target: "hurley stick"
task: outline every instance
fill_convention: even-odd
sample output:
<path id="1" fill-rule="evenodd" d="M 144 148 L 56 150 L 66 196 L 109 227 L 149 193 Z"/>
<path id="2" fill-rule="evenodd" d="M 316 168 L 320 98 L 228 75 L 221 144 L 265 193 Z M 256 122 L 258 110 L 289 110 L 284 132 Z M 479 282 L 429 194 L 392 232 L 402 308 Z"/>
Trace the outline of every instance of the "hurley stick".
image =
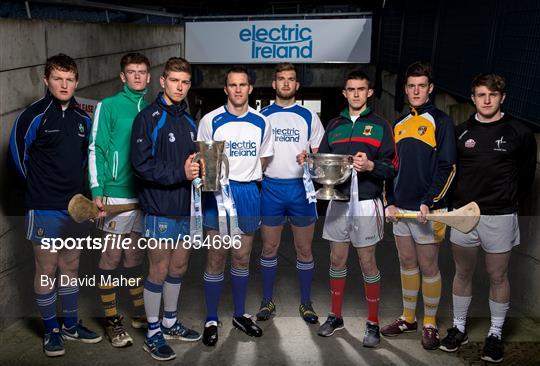
<path id="1" fill-rule="evenodd" d="M 80 223 L 92 219 L 98 218 L 100 211 L 97 206 L 93 201 L 88 199 L 81 194 L 75 194 L 70 201 L 68 205 L 68 212 L 75 222 Z M 104 205 L 104 210 L 108 215 L 133 210 L 138 208 L 138 203 L 128 203 L 130 204 L 108 205 Z"/>
<path id="2" fill-rule="evenodd" d="M 478 205 L 474 202 L 471 202 L 466 205 L 458 209 L 448 212 L 443 212 L 426 215 L 427 220 L 443 223 L 463 233 L 468 233 L 476 227 L 480 218 L 480 210 Z M 417 215 L 416 213 L 399 213 L 394 216 L 398 219 L 416 219 Z"/>

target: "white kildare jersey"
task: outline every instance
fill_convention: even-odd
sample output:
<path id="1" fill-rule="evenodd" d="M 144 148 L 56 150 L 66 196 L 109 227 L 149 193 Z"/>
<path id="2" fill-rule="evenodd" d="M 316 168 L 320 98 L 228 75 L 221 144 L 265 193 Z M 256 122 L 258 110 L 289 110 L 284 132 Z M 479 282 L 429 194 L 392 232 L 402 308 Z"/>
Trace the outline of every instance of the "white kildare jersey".
<path id="1" fill-rule="evenodd" d="M 308 151 L 308 144 L 312 148 L 318 148 L 324 135 L 324 129 L 318 115 L 305 107 L 295 104 L 288 107 L 280 107 L 274 103 L 261 110 L 262 115 L 266 116 L 271 125 L 274 143 L 274 153 L 264 174 L 271 178 L 286 179 L 301 178 L 303 174 L 303 168 L 296 163 L 296 156 L 303 150 Z"/>
<path id="2" fill-rule="evenodd" d="M 208 113 L 201 119 L 198 130 L 197 140 L 202 141 L 225 141 L 225 153 L 229 161 L 229 179 L 236 181 L 245 182 L 253 181 L 262 179 L 262 168 L 260 158 L 265 157 L 273 156 L 273 148 L 272 131 L 269 123 L 266 118 L 254 109 L 250 107 L 246 113 L 240 116 L 236 116 L 228 112 L 226 106 L 222 106 Z"/>

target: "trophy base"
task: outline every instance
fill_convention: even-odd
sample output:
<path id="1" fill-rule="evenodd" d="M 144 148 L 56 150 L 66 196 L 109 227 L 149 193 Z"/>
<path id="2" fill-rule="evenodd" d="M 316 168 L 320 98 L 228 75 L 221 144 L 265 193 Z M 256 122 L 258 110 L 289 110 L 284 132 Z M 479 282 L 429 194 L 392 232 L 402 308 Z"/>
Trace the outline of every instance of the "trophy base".
<path id="1" fill-rule="evenodd" d="M 336 200 L 345 201 L 350 200 L 348 196 L 342 193 L 331 187 L 325 187 L 318 189 L 316 193 L 316 197 L 317 199 L 326 200 Z"/>

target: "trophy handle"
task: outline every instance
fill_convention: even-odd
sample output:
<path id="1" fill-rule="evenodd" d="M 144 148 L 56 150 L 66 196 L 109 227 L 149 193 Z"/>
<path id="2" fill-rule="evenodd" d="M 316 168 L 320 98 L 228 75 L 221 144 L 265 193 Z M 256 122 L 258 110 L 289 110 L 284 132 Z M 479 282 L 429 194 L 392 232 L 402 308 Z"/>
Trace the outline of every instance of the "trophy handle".
<path id="1" fill-rule="evenodd" d="M 192 161 L 195 163 L 199 163 L 201 160 L 200 158 L 201 154 L 200 152 L 196 152 L 194 157 Z M 201 177 L 204 176 L 204 170 L 202 166 L 200 168 Z"/>
<path id="2" fill-rule="evenodd" d="M 353 162 L 353 157 L 352 155 L 348 155 L 347 157 L 348 163 L 349 164 L 348 167 L 350 169 L 354 169 Z"/>
<path id="3" fill-rule="evenodd" d="M 225 174 L 224 176 L 227 180 L 229 176 L 229 164 L 228 159 L 225 153 L 222 153 L 222 162 L 225 166 Z"/>

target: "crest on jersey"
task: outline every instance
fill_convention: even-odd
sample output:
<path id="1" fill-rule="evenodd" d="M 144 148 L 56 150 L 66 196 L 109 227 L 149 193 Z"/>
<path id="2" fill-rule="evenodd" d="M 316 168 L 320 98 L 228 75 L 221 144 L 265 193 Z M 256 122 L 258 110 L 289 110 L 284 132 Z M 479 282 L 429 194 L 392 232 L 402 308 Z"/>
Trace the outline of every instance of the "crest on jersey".
<path id="1" fill-rule="evenodd" d="M 158 227 L 159 232 L 164 233 L 166 231 L 168 226 L 167 223 L 160 223 L 159 222 Z"/>
<path id="2" fill-rule="evenodd" d="M 169 142 L 175 142 L 175 137 L 173 133 L 169 133 L 168 136 Z"/>
<path id="3" fill-rule="evenodd" d="M 419 126 L 418 129 L 418 134 L 422 136 L 423 135 L 425 134 L 427 130 L 427 126 Z"/>
<path id="4" fill-rule="evenodd" d="M 372 132 L 373 126 L 371 125 L 366 125 L 364 128 L 363 135 L 368 136 L 370 136 Z"/>
<path id="5" fill-rule="evenodd" d="M 37 235 L 38 237 L 42 237 L 44 234 L 44 228 L 40 227 L 39 227 L 37 231 Z"/>
<path id="6" fill-rule="evenodd" d="M 466 140 L 465 144 L 464 144 L 466 148 L 474 148 L 476 144 L 475 140 L 471 139 L 467 139 L 469 140 Z"/>
<path id="7" fill-rule="evenodd" d="M 85 129 L 82 123 L 80 121 L 78 126 L 79 132 L 79 136 L 84 137 Z"/>
<path id="8" fill-rule="evenodd" d="M 110 221 L 108 225 L 108 228 L 112 230 L 115 230 L 116 228 L 116 226 L 117 222 L 115 221 Z"/>

